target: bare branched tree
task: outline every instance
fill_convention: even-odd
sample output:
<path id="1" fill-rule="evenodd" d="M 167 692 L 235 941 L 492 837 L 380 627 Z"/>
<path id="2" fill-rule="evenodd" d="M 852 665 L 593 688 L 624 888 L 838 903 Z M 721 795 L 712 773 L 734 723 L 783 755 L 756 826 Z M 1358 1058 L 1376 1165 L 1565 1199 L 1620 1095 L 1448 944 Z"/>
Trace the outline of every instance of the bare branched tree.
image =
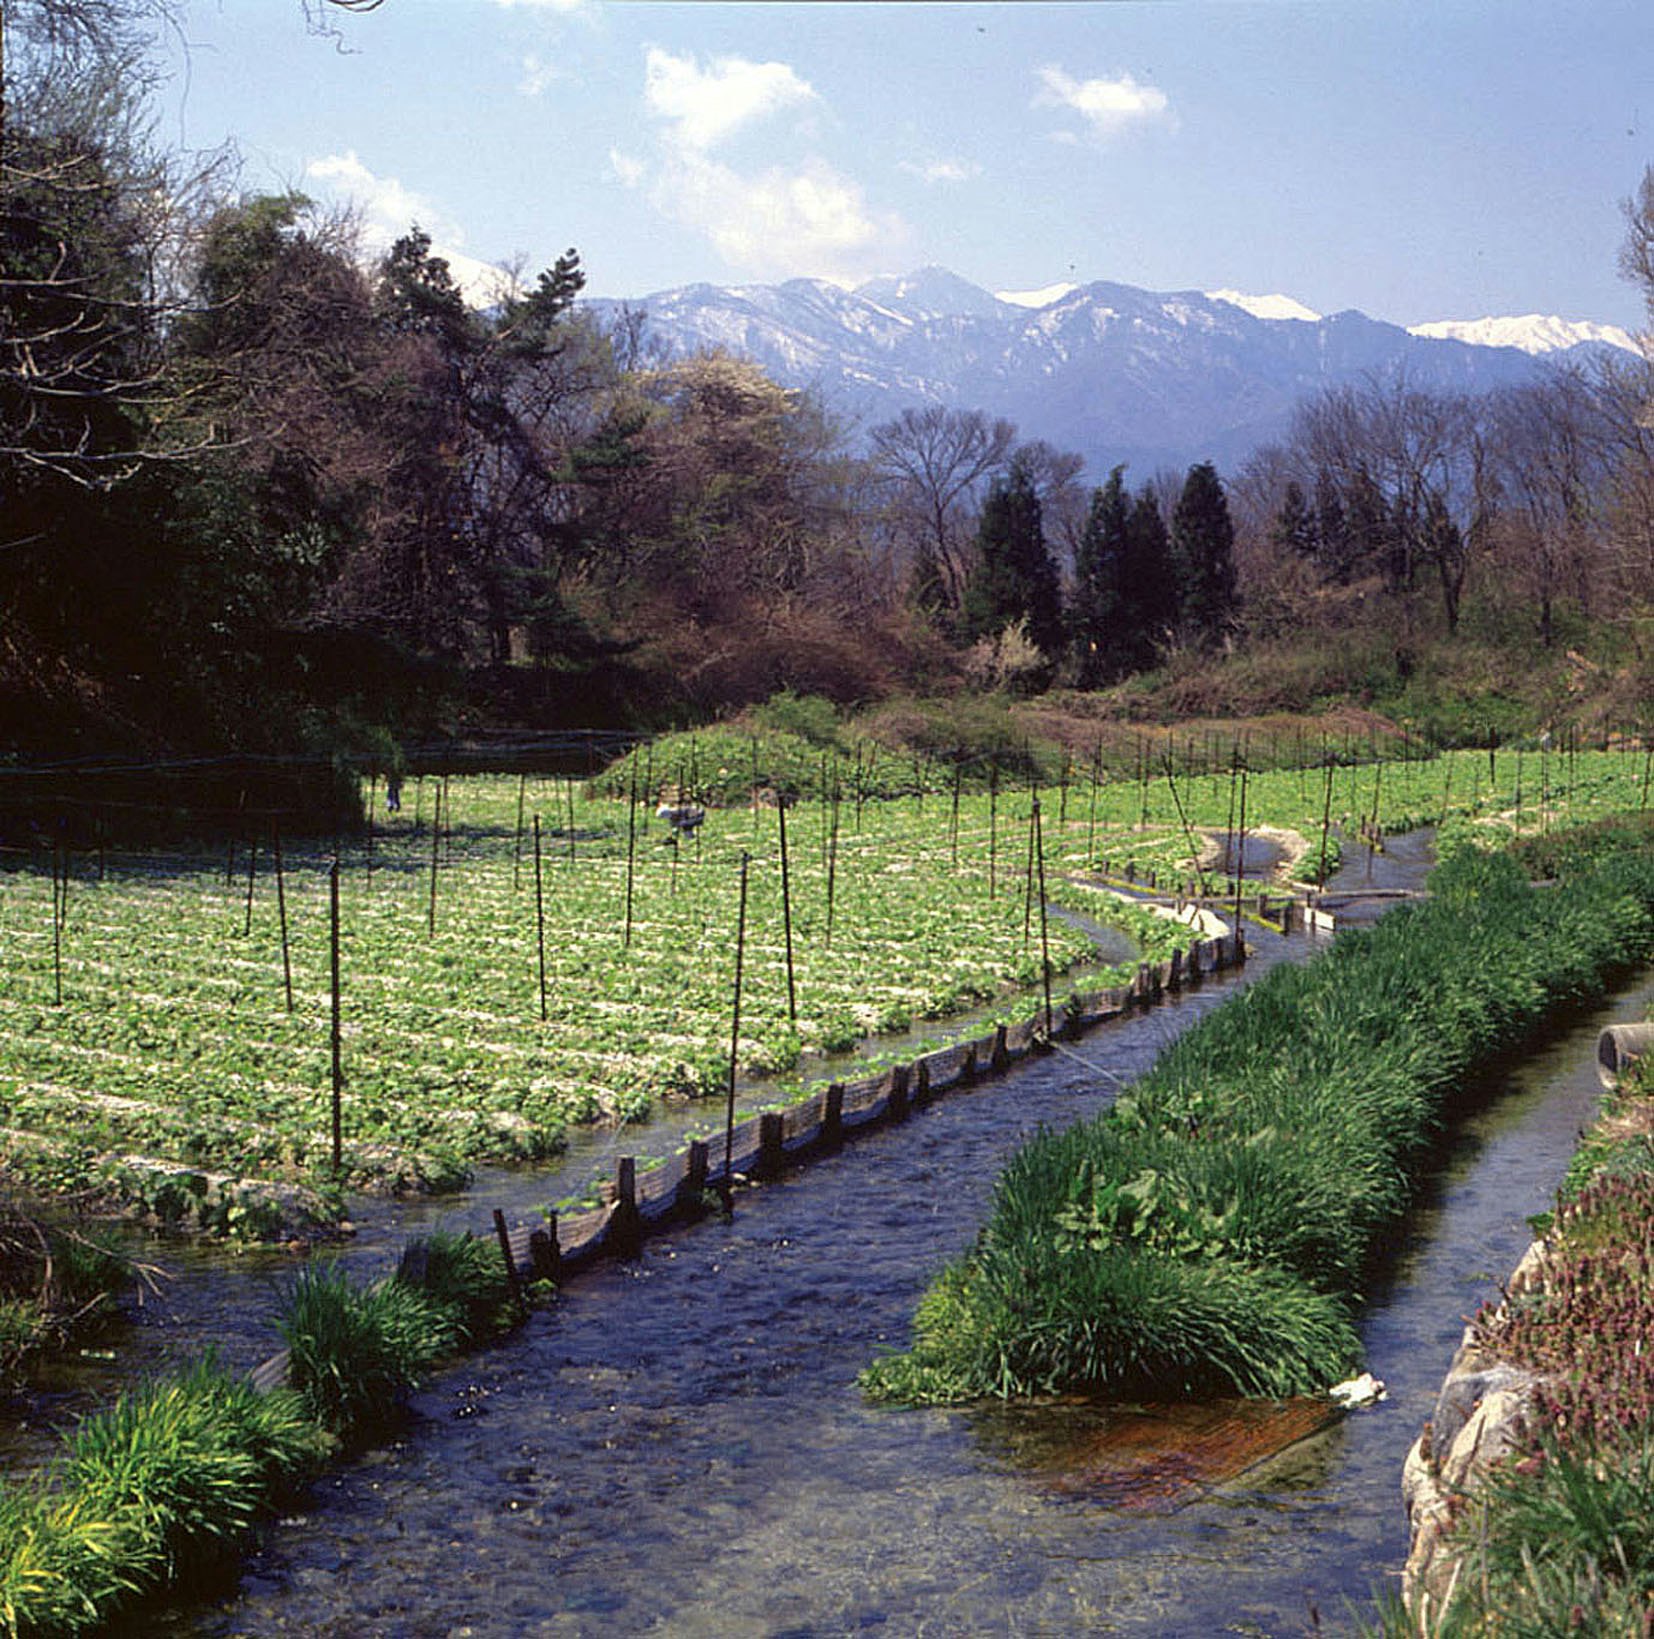
<path id="1" fill-rule="evenodd" d="M 984 481 L 1006 466 L 1015 443 L 1015 427 L 1008 421 L 990 418 L 981 410 L 958 410 L 937 405 L 903 410 L 894 420 L 871 429 L 871 460 L 889 484 L 893 510 L 912 528 L 919 552 L 929 555 L 951 606 L 957 608 L 967 572 L 968 522 L 964 515 Z"/>

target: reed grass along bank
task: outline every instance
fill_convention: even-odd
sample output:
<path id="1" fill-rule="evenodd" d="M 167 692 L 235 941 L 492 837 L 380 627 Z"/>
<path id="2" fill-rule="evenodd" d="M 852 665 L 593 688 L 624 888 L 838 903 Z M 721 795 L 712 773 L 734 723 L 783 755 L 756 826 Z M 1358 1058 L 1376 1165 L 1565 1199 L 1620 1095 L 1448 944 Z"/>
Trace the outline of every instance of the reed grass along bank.
<path id="1" fill-rule="evenodd" d="M 1037 1137 L 1005 1168 L 978 1243 L 938 1279 L 917 1309 L 911 1349 L 872 1364 L 862 1382 L 877 1399 L 947 1402 L 1081 1389 L 1150 1400 L 1225 1393 L 1280 1395 L 1321 1391 L 1359 1363 L 1355 1316 L 1369 1259 L 1408 1201 L 1412 1176 L 1453 1095 L 1489 1056 L 1517 1049 L 1555 1009 L 1600 993 L 1613 970 L 1654 951 L 1654 856 L 1630 851 L 1572 869 L 1554 889 L 1531 886 L 1514 860 L 1449 837 L 1429 902 L 1397 911 L 1303 967 L 1280 968 L 1189 1031 L 1101 1117 Z"/>

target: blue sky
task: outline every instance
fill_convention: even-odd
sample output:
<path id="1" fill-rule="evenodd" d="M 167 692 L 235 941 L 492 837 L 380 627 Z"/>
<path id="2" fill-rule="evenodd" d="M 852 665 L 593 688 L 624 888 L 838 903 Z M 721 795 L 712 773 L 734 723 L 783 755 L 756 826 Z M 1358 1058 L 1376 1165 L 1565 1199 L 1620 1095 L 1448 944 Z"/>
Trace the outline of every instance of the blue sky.
<path id="1" fill-rule="evenodd" d="M 1353 307 L 1398 323 L 1539 312 L 1637 327 L 1644 318 L 1638 294 L 1616 276 L 1622 201 L 1654 158 L 1654 4 L 1647 0 L 1119 0 L 1057 4 L 603 3 L 599 0 L 387 0 L 371 13 L 338 16 L 339 41 L 307 33 L 301 0 L 186 0 L 157 134 L 193 147 L 236 139 L 248 192 L 295 186 L 321 200 L 356 199 L 370 234 L 393 235 L 415 217 L 459 266 L 521 259 L 531 273 L 571 244 L 581 252 L 592 294 L 633 297 L 698 280 L 729 284 L 810 275 L 849 281 L 937 262 L 992 290 L 1107 278 L 1147 287 L 1286 292 L 1323 313 Z"/>

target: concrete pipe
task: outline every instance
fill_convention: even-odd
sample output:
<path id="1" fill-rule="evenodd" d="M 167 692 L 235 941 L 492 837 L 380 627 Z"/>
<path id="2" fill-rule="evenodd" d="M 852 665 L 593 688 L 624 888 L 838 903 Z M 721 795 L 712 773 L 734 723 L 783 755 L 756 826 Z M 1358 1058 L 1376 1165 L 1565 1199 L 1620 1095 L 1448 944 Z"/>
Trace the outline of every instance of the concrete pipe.
<path id="1" fill-rule="evenodd" d="M 1654 1053 L 1654 1023 L 1613 1025 L 1601 1033 L 1598 1044 L 1598 1060 L 1599 1076 L 1604 1086 L 1611 1088 L 1639 1060 Z"/>

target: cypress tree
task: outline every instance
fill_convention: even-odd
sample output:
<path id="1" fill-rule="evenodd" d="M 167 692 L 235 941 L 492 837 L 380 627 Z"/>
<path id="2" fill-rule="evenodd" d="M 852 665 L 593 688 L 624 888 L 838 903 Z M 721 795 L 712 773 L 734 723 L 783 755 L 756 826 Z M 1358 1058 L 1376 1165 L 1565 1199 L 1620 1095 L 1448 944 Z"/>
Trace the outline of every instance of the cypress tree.
<path id="1" fill-rule="evenodd" d="M 1221 482 L 1211 462 L 1191 466 L 1173 516 L 1172 551 L 1177 573 L 1180 624 L 1189 635 L 1202 644 L 1211 644 L 1221 637 L 1233 615 L 1237 600 L 1233 526 Z"/>
<path id="2" fill-rule="evenodd" d="M 1290 480 L 1286 486 L 1281 507 L 1272 526 L 1271 537 L 1276 544 L 1303 558 L 1315 557 L 1320 551 L 1321 539 L 1316 513 L 1310 506 L 1302 488 L 1296 480 Z"/>
<path id="3" fill-rule="evenodd" d="M 1075 554 L 1075 584 L 1069 624 L 1078 683 L 1081 688 L 1093 688 L 1111 680 L 1121 669 L 1122 570 L 1125 556 L 1129 506 L 1123 482 L 1124 466 L 1114 467 L 1105 486 L 1094 490 L 1085 526 Z"/>
<path id="4" fill-rule="evenodd" d="M 1146 485 L 1135 498 L 1127 521 L 1120 579 L 1121 594 L 1120 617 L 1121 646 L 1129 670 L 1145 669 L 1153 664 L 1160 644 L 1170 635 L 1181 611 L 1169 534 L 1152 490 Z"/>
<path id="5" fill-rule="evenodd" d="M 993 483 L 983 509 L 977 536 L 978 558 L 965 588 L 963 610 L 966 633 L 972 639 L 994 635 L 1020 620 L 1025 620 L 1028 637 L 1048 658 L 1057 655 L 1063 638 L 1059 575 L 1044 538 L 1041 506 L 1031 473 L 1021 461 L 1014 460 L 1008 473 Z"/>

